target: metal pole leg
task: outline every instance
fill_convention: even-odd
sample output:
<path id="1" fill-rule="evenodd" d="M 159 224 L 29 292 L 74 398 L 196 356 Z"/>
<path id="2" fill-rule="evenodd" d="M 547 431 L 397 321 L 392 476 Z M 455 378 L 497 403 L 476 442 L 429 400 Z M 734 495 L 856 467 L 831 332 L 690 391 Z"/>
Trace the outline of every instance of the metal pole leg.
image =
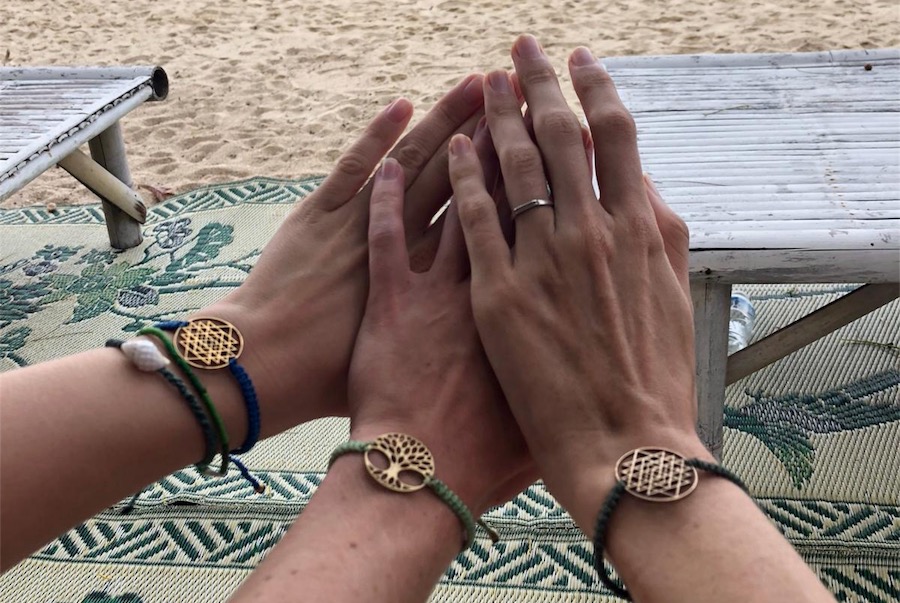
<path id="1" fill-rule="evenodd" d="M 125 154 L 124 140 L 120 126 L 118 122 L 108 128 L 89 142 L 90 153 L 93 159 L 130 188 L 132 188 L 132 181 Z M 103 199 L 102 204 L 111 246 L 120 249 L 127 249 L 138 245 L 142 242 L 141 224 L 114 205 Z"/>
<path id="2" fill-rule="evenodd" d="M 723 443 L 723 423 L 726 377 L 728 334 L 730 307 L 731 285 L 705 282 L 692 282 L 691 287 L 694 310 L 694 318 L 696 361 L 696 382 L 698 401 L 698 433 L 703 443 L 717 459 L 721 459 Z"/>

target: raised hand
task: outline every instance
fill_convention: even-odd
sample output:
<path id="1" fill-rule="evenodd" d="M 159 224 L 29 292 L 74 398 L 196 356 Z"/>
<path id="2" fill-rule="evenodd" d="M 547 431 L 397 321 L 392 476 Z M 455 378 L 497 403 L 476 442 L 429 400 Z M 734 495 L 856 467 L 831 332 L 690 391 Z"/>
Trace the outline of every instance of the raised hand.
<path id="1" fill-rule="evenodd" d="M 244 364 L 256 384 L 261 402 L 264 435 L 278 432 L 303 421 L 322 416 L 346 414 L 346 377 L 353 345 L 365 305 L 368 279 L 366 231 L 371 184 L 366 184 L 371 173 L 394 144 L 410 120 L 413 108 L 407 100 L 397 100 L 373 120 L 361 138 L 340 158 L 333 172 L 314 193 L 297 205 L 272 238 L 246 282 L 220 302 L 202 312 L 231 320 L 241 328 L 246 340 Z M 456 132 L 472 133 L 483 112 L 482 78 L 473 74 L 447 93 L 432 110 L 390 153 L 404 164 L 406 193 L 413 202 L 406 205 L 403 216 L 409 249 L 417 265 L 425 268 L 431 263 L 440 235 L 440 223 L 429 227 L 433 215 L 449 198 L 451 191 L 447 174 L 447 141 Z"/>
<path id="2" fill-rule="evenodd" d="M 571 76 L 592 130 L 601 196 L 596 198 L 579 121 L 566 104 L 552 67 L 533 37 L 519 38 L 512 56 L 533 124 L 535 141 L 531 138 L 506 72 L 489 73 L 485 90 L 486 114 L 511 207 L 546 197 L 549 183 L 555 205 L 532 208 L 515 219 L 515 245 L 511 250 L 504 240 L 492 200 L 485 189 L 475 149 L 463 135 L 454 139 L 449 167 L 472 265 L 472 296 L 476 324 L 493 367 L 548 487 L 589 532 L 602 498 L 613 486 L 613 466 L 620 455 L 641 445 L 667 446 L 690 456 L 707 455 L 695 433 L 694 368 L 692 312 L 687 275 L 688 230 L 643 177 L 637 149 L 634 121 L 619 99 L 610 77 L 585 48 L 575 51 L 570 62 Z M 584 498 L 584 487 L 593 490 L 584 515 L 575 501 Z"/>

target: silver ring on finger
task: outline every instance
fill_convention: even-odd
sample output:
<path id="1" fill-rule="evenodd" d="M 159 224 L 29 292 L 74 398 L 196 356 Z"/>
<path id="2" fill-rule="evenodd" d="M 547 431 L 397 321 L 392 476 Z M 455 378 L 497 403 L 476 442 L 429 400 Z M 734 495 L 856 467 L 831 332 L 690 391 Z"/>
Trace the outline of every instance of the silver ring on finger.
<path id="1" fill-rule="evenodd" d="M 553 207 L 554 205 L 552 200 L 536 198 L 528 201 L 513 208 L 512 211 L 512 219 L 514 220 L 525 212 L 538 207 Z"/>

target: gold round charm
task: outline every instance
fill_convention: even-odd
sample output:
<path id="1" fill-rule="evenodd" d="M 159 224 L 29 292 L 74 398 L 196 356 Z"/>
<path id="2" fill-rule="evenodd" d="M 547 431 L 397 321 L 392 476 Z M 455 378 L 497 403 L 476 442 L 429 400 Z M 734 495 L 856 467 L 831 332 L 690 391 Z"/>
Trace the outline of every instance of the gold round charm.
<path id="1" fill-rule="evenodd" d="M 365 453 L 365 463 L 367 471 L 372 478 L 384 487 L 396 492 L 412 492 L 422 489 L 434 475 L 435 466 L 433 456 L 424 443 L 409 435 L 398 433 L 388 433 L 377 437 L 369 446 Z M 373 452 L 378 452 L 386 458 L 388 465 L 383 468 L 374 463 Z M 421 482 L 411 483 L 401 478 L 401 473 L 410 473 Z"/>
<path id="2" fill-rule="evenodd" d="M 203 369 L 217 369 L 227 367 L 230 360 L 238 358 L 243 350 L 243 337 L 236 327 L 227 321 L 217 318 L 204 317 L 191 319 L 188 324 L 177 329 L 174 338 L 174 342 L 179 352 L 186 362 L 193 367 Z"/>
<path id="3" fill-rule="evenodd" d="M 685 464 L 685 458 L 676 452 L 661 448 L 637 448 L 623 455 L 616 464 L 616 478 L 625 485 L 625 490 L 630 494 L 641 499 L 654 502 L 669 502 L 681 499 L 689 495 L 698 485 L 698 475 L 696 469 Z"/>

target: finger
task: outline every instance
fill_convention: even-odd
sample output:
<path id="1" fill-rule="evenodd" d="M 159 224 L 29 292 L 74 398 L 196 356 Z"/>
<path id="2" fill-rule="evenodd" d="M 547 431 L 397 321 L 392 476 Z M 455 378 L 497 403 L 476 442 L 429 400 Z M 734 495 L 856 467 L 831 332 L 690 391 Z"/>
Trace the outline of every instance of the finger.
<path id="1" fill-rule="evenodd" d="M 339 159 L 331 173 L 307 202 L 317 203 L 328 212 L 345 204 L 357 194 L 369 178 L 372 172 L 405 129 L 413 113 L 412 103 L 402 98 L 394 101 L 370 122 L 363 134 Z"/>
<path id="2" fill-rule="evenodd" d="M 499 161 L 510 205 L 514 208 L 532 200 L 548 198 L 547 184 L 540 152 L 528 134 L 520 108 L 505 71 L 495 71 L 488 75 L 485 90 L 485 107 L 489 127 Z M 548 237 L 554 230 L 554 213 L 552 207 L 538 207 L 520 215 L 516 220 L 517 240 L 522 241 L 526 238 Z"/>
<path id="3" fill-rule="evenodd" d="M 401 279 L 406 279 L 409 271 L 409 262 L 405 240 L 402 213 L 404 198 L 404 176 L 402 168 L 396 160 L 388 157 L 374 179 L 370 203 L 368 238 L 369 242 L 370 296 L 374 299 L 395 290 Z"/>
<path id="4" fill-rule="evenodd" d="M 614 213 L 628 210 L 649 211 L 637 143 L 636 125 L 633 118 L 620 100 L 614 84 L 607 71 L 586 48 L 577 48 L 570 58 L 569 67 L 575 90 L 584 109 L 594 142 L 597 177 L 602 194 L 600 200 L 607 211 Z"/>
<path id="5" fill-rule="evenodd" d="M 470 75 L 465 78 L 438 101 L 418 124 L 397 145 L 389 155 L 397 160 L 404 168 L 407 189 L 411 188 L 420 176 L 425 167 L 437 153 L 444 153 L 446 166 L 446 147 L 451 137 L 478 111 L 483 107 L 483 75 Z M 477 116 L 471 124 L 472 131 L 477 123 Z"/>
<path id="6" fill-rule="evenodd" d="M 437 211 L 446 204 L 452 193 L 448 175 L 448 156 L 449 137 L 446 138 L 421 170 L 413 184 L 407 187 L 407 198 L 415 201 L 407 204 L 404 210 L 404 218 L 407 230 L 407 239 L 411 243 L 420 236 L 431 223 Z M 472 136 L 482 115 L 481 111 L 476 111 L 454 132 Z"/>
<path id="7" fill-rule="evenodd" d="M 529 34 L 518 37 L 513 47 L 512 56 L 534 126 L 535 137 L 542 154 L 550 185 L 555 198 L 557 219 L 564 220 L 568 215 L 579 219 L 593 203 L 590 175 L 582 159 L 584 150 L 581 135 L 581 124 L 569 107 L 563 95 L 554 69 L 535 38 Z M 569 212 L 573 207 L 581 211 Z"/>
<path id="8" fill-rule="evenodd" d="M 484 178 L 474 146 L 468 138 L 459 134 L 451 140 L 449 171 L 451 181 L 471 266 L 473 280 L 490 278 L 501 270 L 510 266 L 511 258 L 510 251 L 503 238 L 493 201 L 484 184 Z"/>
<path id="9" fill-rule="evenodd" d="M 670 264 L 685 294 L 690 296 L 689 267 L 689 251 L 690 241 L 689 230 L 686 224 L 665 202 L 651 178 L 645 174 L 644 178 L 647 194 L 665 245 L 665 251 Z"/>
<path id="10" fill-rule="evenodd" d="M 486 115 L 480 122 L 472 140 L 480 160 L 486 188 L 492 196 L 497 209 L 502 231 L 509 246 L 512 246 L 514 239 L 514 230 L 509 206 L 507 200 L 499 164 L 490 131 L 487 125 Z"/>

